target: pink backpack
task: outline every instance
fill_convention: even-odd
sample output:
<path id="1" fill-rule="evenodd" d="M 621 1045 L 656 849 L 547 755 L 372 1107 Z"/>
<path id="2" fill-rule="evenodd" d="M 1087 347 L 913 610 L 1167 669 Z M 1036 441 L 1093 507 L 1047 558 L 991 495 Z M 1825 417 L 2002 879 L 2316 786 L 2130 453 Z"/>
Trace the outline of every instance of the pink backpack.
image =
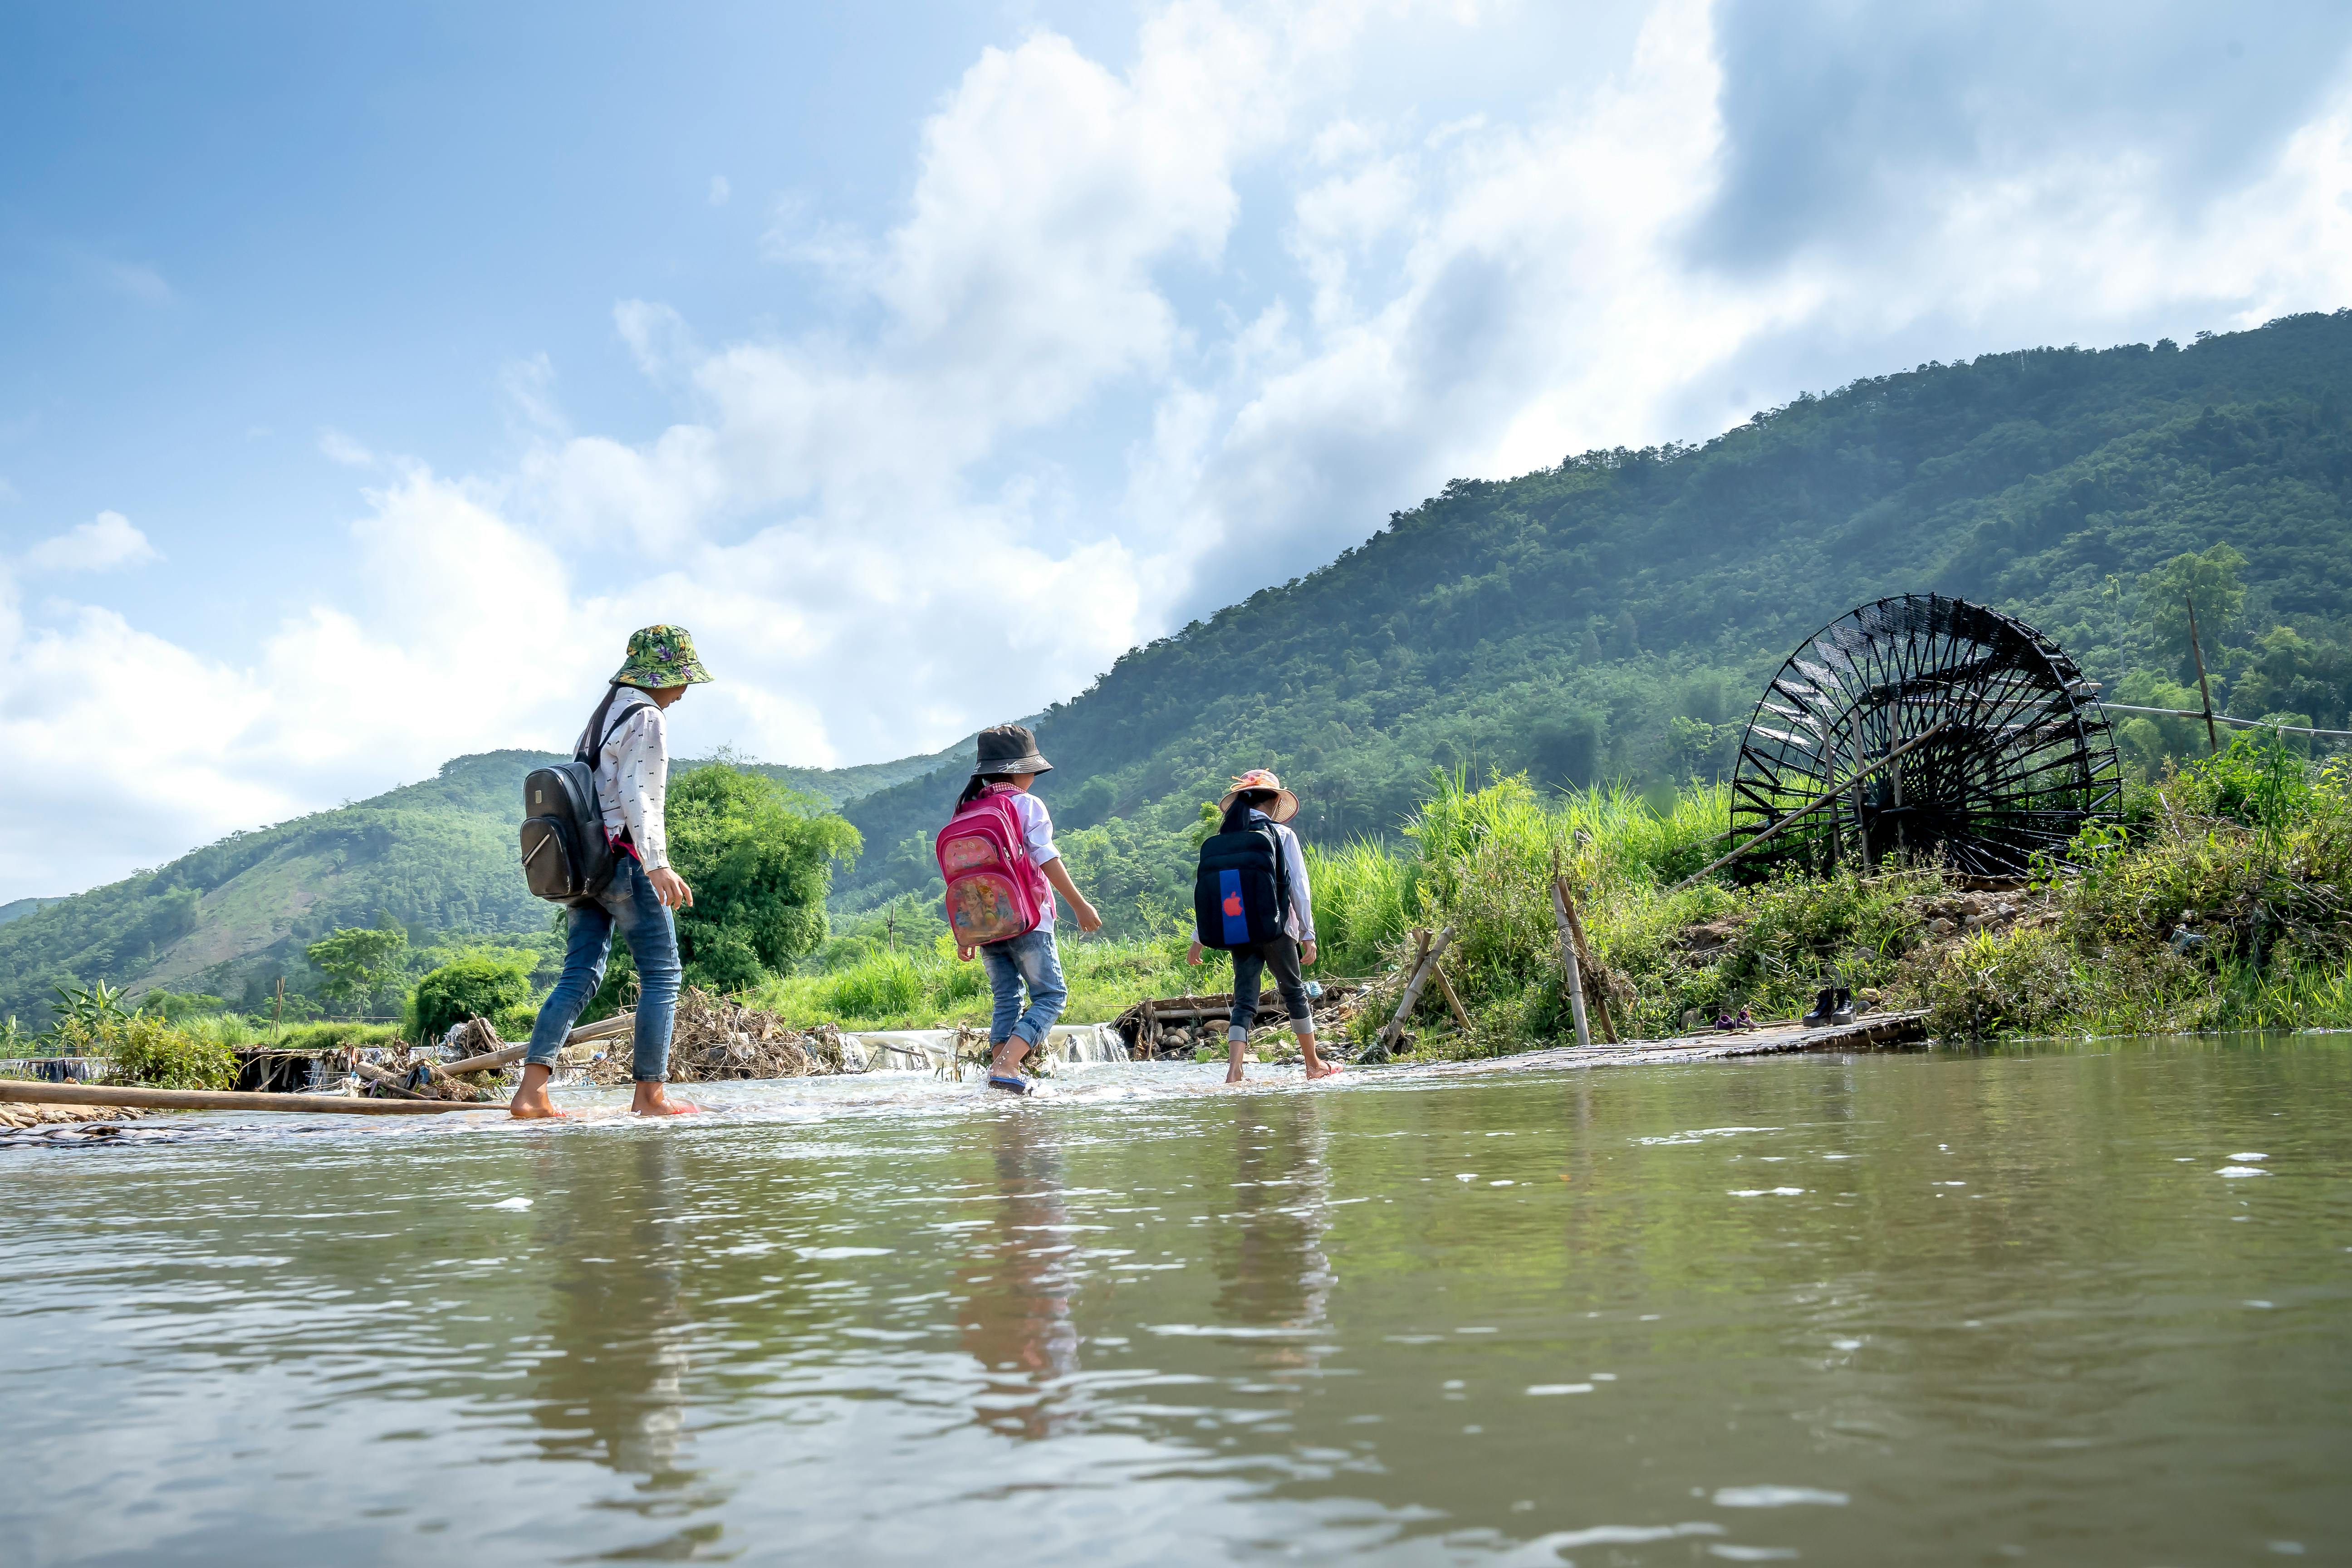
<path id="1" fill-rule="evenodd" d="M 945 914 L 957 944 L 966 948 L 1009 940 L 1037 928 L 1050 893 L 1043 874 L 1030 860 L 1023 827 L 1009 789 L 996 785 L 959 811 L 936 837 L 934 850 L 946 888 Z"/>

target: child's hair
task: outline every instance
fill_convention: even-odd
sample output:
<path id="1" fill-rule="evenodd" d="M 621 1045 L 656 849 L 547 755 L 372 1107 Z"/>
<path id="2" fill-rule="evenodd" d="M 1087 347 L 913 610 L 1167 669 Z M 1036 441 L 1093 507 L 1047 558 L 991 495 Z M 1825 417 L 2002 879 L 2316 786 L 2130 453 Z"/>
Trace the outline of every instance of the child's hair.
<path id="1" fill-rule="evenodd" d="M 1277 792 L 1265 789 L 1254 789 L 1238 794 L 1225 814 L 1219 831 L 1227 833 L 1240 831 L 1245 825 L 1249 812 L 1276 799 Z"/>
<path id="2" fill-rule="evenodd" d="M 957 804 L 958 810 L 974 802 L 992 785 L 1012 782 L 1013 774 L 996 773 L 982 775 L 976 774 L 968 782 Z"/>

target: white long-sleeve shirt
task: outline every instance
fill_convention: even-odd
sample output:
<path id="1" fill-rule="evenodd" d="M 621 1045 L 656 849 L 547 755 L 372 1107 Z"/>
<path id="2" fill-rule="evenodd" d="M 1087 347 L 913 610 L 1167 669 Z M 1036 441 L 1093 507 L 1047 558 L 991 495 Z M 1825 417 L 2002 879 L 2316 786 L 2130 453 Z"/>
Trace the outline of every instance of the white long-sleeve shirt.
<path id="1" fill-rule="evenodd" d="M 667 763 L 665 717 L 661 709 L 639 689 L 624 687 L 603 720 L 610 733 L 594 759 L 598 798 L 608 838 L 616 840 L 625 829 L 642 867 L 648 871 L 667 868 L 665 810 Z M 626 706 L 628 715 L 615 725 L 613 714 Z"/>
<path id="2" fill-rule="evenodd" d="M 1284 824 L 1269 823 L 1279 845 L 1289 893 L 1289 907 L 1285 918 L 1285 931 L 1296 941 L 1302 943 L 1315 940 L 1310 886 L 1304 861 L 1302 845 L 1295 833 Z M 1194 941 L 1202 940 L 1196 924 Z"/>

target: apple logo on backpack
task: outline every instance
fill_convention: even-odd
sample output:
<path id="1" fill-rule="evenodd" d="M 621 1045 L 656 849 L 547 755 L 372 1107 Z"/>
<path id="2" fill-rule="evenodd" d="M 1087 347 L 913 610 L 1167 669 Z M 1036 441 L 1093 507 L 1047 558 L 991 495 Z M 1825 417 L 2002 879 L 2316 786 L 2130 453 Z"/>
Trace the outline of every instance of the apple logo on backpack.
<path id="1" fill-rule="evenodd" d="M 1240 918 L 1243 914 L 1243 901 L 1240 893 L 1236 891 L 1226 895 L 1223 904 L 1223 913 L 1231 918 Z"/>

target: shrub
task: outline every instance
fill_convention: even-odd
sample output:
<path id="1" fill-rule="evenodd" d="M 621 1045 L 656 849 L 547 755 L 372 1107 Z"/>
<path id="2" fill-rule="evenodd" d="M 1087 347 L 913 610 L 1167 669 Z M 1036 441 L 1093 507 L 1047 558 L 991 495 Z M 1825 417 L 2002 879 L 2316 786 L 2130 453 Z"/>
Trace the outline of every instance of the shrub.
<path id="1" fill-rule="evenodd" d="M 437 1039 L 457 1025 L 477 1016 L 495 1020 L 502 1011 L 528 1004 L 530 989 L 528 956 L 479 953 L 456 959 L 428 973 L 418 984 L 412 1000 L 414 1021 L 419 1041 Z"/>
<path id="2" fill-rule="evenodd" d="M 103 1055 L 109 1062 L 108 1080 L 114 1083 L 181 1089 L 223 1089 L 234 1086 L 238 1066 L 233 1049 L 223 1043 L 183 1033 L 152 1016 L 142 1015 L 108 1026 L 100 1035 L 86 1042 L 82 1054 Z M 68 1026 L 79 1034 L 80 1026 Z"/>

